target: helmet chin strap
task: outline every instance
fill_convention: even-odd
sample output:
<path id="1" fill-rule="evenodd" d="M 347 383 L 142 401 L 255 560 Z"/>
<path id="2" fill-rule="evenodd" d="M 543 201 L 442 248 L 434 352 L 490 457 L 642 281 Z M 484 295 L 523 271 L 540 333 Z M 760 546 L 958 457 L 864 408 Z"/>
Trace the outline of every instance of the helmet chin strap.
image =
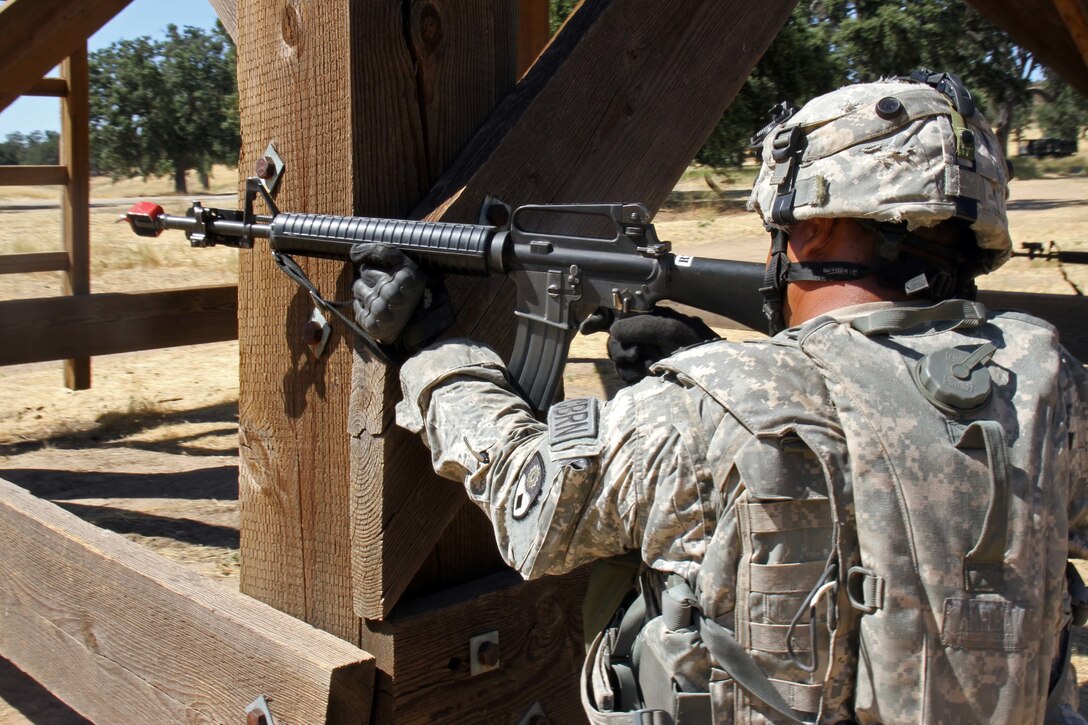
<path id="1" fill-rule="evenodd" d="M 869 222 L 861 222 L 879 235 L 872 264 L 866 265 L 850 262 L 791 262 L 787 255 L 789 233 L 781 229 L 772 229 L 772 243 L 761 292 L 763 299 L 763 312 L 768 321 L 768 333 L 773 336 L 785 329 L 784 304 L 787 285 L 791 282 L 830 282 L 855 280 L 872 275 L 877 277 L 879 284 L 904 291 L 908 296 L 940 300 L 956 296 L 973 299 L 975 290 L 971 276 L 958 274 L 956 269 L 963 261 L 956 250 L 921 239 L 905 230 L 900 224 Z M 917 255 L 917 251 L 925 251 L 929 258 L 924 260 Z"/>
<path id="2" fill-rule="evenodd" d="M 784 302 L 788 282 L 809 281 L 826 282 L 854 280 L 876 273 L 874 269 L 868 266 L 849 262 L 791 262 L 787 255 L 789 233 L 777 228 L 773 233 L 771 251 L 766 268 L 763 286 L 759 289 L 764 299 L 763 311 L 768 321 L 768 331 L 772 336 L 785 329 Z"/>

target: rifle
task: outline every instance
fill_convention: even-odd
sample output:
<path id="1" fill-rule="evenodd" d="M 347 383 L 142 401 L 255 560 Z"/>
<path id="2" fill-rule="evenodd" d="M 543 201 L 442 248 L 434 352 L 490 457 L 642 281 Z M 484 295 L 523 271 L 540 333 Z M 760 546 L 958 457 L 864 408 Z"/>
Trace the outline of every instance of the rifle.
<path id="1" fill-rule="evenodd" d="M 1022 251 L 1013 251 L 1010 256 L 1017 257 L 1025 257 L 1031 260 L 1039 259 L 1048 261 L 1055 260 L 1061 263 L 1088 264 L 1088 252 L 1080 251 L 1062 251 L 1054 241 L 1050 241 L 1046 247 L 1040 242 L 1024 242 L 1020 244 Z"/>
<path id="2" fill-rule="evenodd" d="M 638 203 L 524 205 L 512 211 L 506 225 L 480 225 L 280 212 L 258 178 L 246 182 L 243 210 L 213 209 L 194 202 L 184 216 L 169 215 L 151 201 L 135 204 L 124 217 L 138 236 L 156 237 L 166 229 L 183 230 L 193 247 L 227 246 L 250 249 L 258 238 L 267 241 L 277 265 L 308 290 L 318 305 L 344 319 L 380 358 L 390 359 L 381 345 L 364 333 L 345 315 L 321 296 L 290 257 L 294 255 L 348 261 L 351 248 L 357 243 L 374 242 L 396 247 L 425 269 L 465 275 L 507 275 L 515 281 L 517 330 L 509 368 L 522 393 L 539 412 L 547 409 L 555 396 L 572 339 L 582 321 L 602 308 L 624 313 L 650 312 L 659 301 L 670 300 L 723 316 L 755 329 L 765 325 L 758 288 L 763 284 L 764 266 L 757 264 L 672 254 L 670 242 L 659 241 L 648 208 Z M 565 216 L 576 222 L 592 217 L 607 223 L 609 237 L 539 230 L 539 223 Z M 259 194 L 272 214 L 257 216 L 252 209 Z"/>

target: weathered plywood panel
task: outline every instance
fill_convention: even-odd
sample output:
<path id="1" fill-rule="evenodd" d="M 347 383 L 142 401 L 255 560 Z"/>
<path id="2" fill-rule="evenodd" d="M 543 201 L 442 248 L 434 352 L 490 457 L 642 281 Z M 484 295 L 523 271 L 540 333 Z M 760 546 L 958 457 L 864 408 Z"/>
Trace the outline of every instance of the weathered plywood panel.
<path id="1" fill-rule="evenodd" d="M 290 723 L 364 723 L 369 720 L 374 669 L 373 657 L 357 648 L 170 561 L 114 533 L 102 530 L 6 481 L 0 480 L 0 537 L 6 544 L 0 567 L 0 653 L 80 713 L 96 722 L 243 722 L 245 707 L 260 694 L 270 697 L 274 716 Z"/>

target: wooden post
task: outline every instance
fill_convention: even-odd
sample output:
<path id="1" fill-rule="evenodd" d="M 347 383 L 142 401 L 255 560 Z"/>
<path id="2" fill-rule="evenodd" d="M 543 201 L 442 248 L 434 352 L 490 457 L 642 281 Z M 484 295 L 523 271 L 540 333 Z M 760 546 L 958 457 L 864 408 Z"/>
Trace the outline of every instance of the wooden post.
<path id="1" fill-rule="evenodd" d="M 443 2 L 387 0 L 271 3 L 245 0 L 238 4 L 239 86 L 243 139 L 241 169 L 249 171 L 271 141 L 287 164 L 277 201 L 284 210 L 404 217 L 515 82 L 514 2 Z M 313 308 L 306 295 L 272 266 L 266 254 L 242 254 L 239 294 L 242 565 L 242 590 L 353 642 L 360 639 L 360 623 L 352 608 L 348 402 L 353 351 L 351 339 L 336 322 L 326 356 L 315 360 L 303 342 L 302 329 Z M 348 298 L 352 269 L 343 263 L 304 261 L 308 274 L 329 297 Z M 496 570 L 498 558 L 477 513 L 475 545 L 473 574 Z M 367 383 L 383 402 L 396 374 L 364 363 Z M 377 440 L 373 449 L 355 465 L 383 466 L 385 445 L 407 445 L 405 437 Z M 382 432 L 391 426 L 387 419 L 377 426 Z M 416 458 L 426 464 L 420 447 Z"/>
<path id="2" fill-rule="evenodd" d="M 62 209 L 64 246 L 69 258 L 63 285 L 63 293 L 69 295 L 86 295 L 90 293 L 90 223 L 89 219 L 90 191 L 89 92 L 89 75 L 87 50 L 85 41 L 62 65 L 62 77 L 67 81 L 68 91 L 61 101 L 61 132 L 60 145 L 61 165 L 67 167 L 67 182 L 64 189 Z M 65 385 L 71 390 L 83 390 L 91 387 L 91 361 L 88 356 L 66 360 L 64 366 Z"/>

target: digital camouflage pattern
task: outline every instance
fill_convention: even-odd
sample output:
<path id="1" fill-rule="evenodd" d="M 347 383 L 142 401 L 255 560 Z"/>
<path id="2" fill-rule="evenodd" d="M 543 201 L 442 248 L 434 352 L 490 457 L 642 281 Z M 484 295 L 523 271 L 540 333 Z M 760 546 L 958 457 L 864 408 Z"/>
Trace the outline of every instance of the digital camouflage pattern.
<path id="1" fill-rule="evenodd" d="M 570 426 L 573 408 L 545 425 L 515 393 L 496 354 L 470 342 L 447 342 L 424 352 L 404 365 L 398 423 L 423 435 L 439 474 L 464 482 L 471 498 L 490 516 L 505 559 L 527 577 L 564 572 L 593 559 L 636 549 L 661 583 L 674 574 L 689 584 L 703 614 L 725 628 L 755 659 L 796 711 L 818 713 L 818 722 L 909 723 L 1041 722 L 1058 635 L 1069 618 L 1064 585 L 1065 558 L 1088 555 L 1088 384 L 1082 368 L 1062 351 L 1046 323 L 1007 313 L 971 330 L 930 323 L 903 332 L 867 337 L 850 326 L 852 319 L 907 305 L 878 303 L 838 311 L 761 343 L 709 343 L 659 363 L 658 373 L 596 408 L 593 425 Z M 757 723 L 784 721 L 748 695 L 707 657 L 696 631 L 655 620 L 643 631 L 644 662 L 672 670 L 687 687 L 711 692 L 715 721 Z M 993 398 L 975 414 L 944 415 L 922 396 L 909 371 L 923 354 L 948 347 L 970 348 L 993 341 Z M 790 631 L 794 614 L 830 566 L 832 582 L 815 608 L 817 668 L 811 675 L 798 666 L 813 657 L 806 616 Z M 997 485 L 991 476 L 998 446 L 971 423 L 995 420 L 1004 432 L 1009 465 Z M 989 515 L 992 497 L 1004 504 L 1005 516 Z M 1008 547 L 990 546 L 1004 528 Z M 848 583 L 863 609 L 850 606 Z M 792 641 L 796 662 L 785 652 Z"/>
<path id="2" fill-rule="evenodd" d="M 781 227 L 772 220 L 772 206 L 792 165 L 798 165 L 792 211 L 796 220 L 839 217 L 906 223 L 910 229 L 935 225 L 957 214 L 957 196 L 977 202 L 977 219 L 972 225 L 980 247 L 989 251 L 991 270 L 1007 260 L 1012 248 L 1006 220 L 1007 166 L 1000 146 L 985 119 L 976 111 L 967 119 L 955 112 L 949 98 L 926 84 L 901 81 L 884 81 L 847 86 L 812 100 L 784 124 L 771 131 L 763 146 L 763 162 L 747 207 L 760 213 L 766 223 Z M 799 159 L 774 160 L 774 138 L 794 127 L 803 131 L 805 147 Z M 877 112 L 878 103 L 893 98 L 895 113 Z"/>

